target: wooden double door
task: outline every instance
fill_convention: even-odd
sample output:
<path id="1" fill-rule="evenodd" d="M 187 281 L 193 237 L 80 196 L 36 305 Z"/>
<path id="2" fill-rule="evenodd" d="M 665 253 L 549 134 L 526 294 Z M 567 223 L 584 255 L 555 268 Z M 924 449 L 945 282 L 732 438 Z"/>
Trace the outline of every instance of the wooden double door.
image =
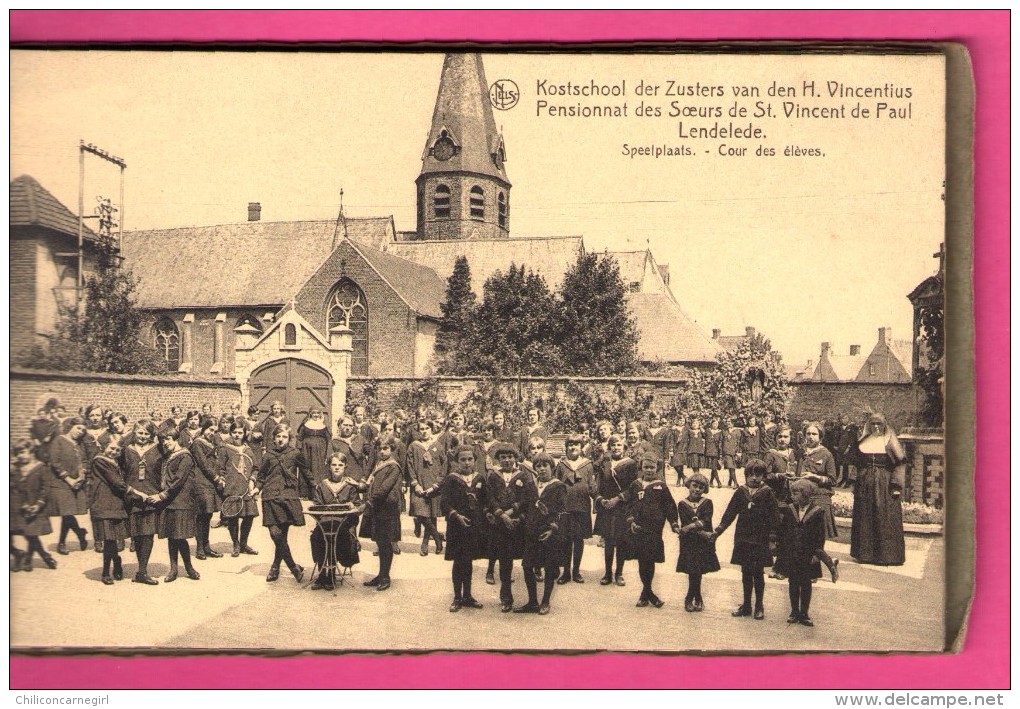
<path id="1" fill-rule="evenodd" d="M 310 408 L 317 408 L 325 412 L 325 421 L 331 421 L 333 379 L 327 371 L 307 361 L 294 358 L 286 358 L 267 363 L 255 371 L 249 381 L 250 404 L 258 407 L 261 414 L 269 413 L 273 401 L 281 401 L 292 423 L 296 426 L 303 420 Z"/>

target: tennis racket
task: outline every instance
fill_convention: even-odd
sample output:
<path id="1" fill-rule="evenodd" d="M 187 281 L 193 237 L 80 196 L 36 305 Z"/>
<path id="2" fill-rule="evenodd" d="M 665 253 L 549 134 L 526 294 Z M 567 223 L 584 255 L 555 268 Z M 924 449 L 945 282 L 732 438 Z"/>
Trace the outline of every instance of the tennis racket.
<path id="1" fill-rule="evenodd" d="M 243 509 L 244 496 L 232 496 L 226 497 L 223 501 L 220 512 L 222 517 L 227 518 L 234 518 L 239 516 Z"/>

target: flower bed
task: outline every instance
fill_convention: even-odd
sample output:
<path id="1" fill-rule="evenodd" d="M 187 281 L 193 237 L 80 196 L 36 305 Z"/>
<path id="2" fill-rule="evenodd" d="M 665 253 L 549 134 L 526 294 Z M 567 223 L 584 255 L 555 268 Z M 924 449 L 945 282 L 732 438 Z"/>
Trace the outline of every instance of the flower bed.
<path id="1" fill-rule="evenodd" d="M 940 525 L 944 524 L 944 517 L 943 510 L 919 503 L 905 501 L 902 505 L 904 524 Z M 832 499 L 834 517 L 852 518 L 853 512 L 853 495 L 851 491 L 836 490 Z"/>

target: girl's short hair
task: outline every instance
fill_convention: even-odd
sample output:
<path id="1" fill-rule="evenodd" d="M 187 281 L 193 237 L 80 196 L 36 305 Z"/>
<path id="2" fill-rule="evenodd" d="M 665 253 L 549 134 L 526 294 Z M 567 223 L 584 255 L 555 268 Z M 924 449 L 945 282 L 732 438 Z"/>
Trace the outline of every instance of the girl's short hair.
<path id="1" fill-rule="evenodd" d="M 704 475 L 699 472 L 697 472 L 690 475 L 685 482 L 685 486 L 689 489 L 693 483 L 697 483 L 703 486 L 707 490 L 709 487 L 709 481 Z"/>
<path id="2" fill-rule="evenodd" d="M 68 418 L 64 420 L 62 427 L 63 433 L 68 433 L 74 426 L 78 425 L 85 426 L 86 424 L 85 420 L 78 416 L 74 416 Z"/>
<path id="3" fill-rule="evenodd" d="M 816 486 L 813 482 L 804 478 L 799 478 L 789 482 L 789 489 L 791 493 L 798 490 L 804 491 L 809 495 L 814 494 Z"/>
<path id="4" fill-rule="evenodd" d="M 569 434 L 565 441 L 565 446 L 574 445 L 583 445 L 585 440 L 583 436 L 577 433 Z"/>
<path id="5" fill-rule="evenodd" d="M 481 428 L 483 432 L 491 430 L 494 431 L 496 430 L 496 425 L 493 419 L 488 418 L 483 421 Z"/>
<path id="6" fill-rule="evenodd" d="M 218 429 L 219 425 L 219 422 L 215 417 L 208 417 L 201 418 L 199 424 L 199 431 L 203 433 L 210 428 L 214 428 Z"/>
<path id="7" fill-rule="evenodd" d="M 453 452 L 453 457 L 455 461 L 459 459 L 461 452 L 467 452 L 471 454 L 473 459 L 475 456 L 475 451 L 473 447 L 468 445 L 461 444 L 456 447 Z"/>
<path id="8" fill-rule="evenodd" d="M 259 410 L 258 406 L 249 406 L 247 410 L 247 415 L 249 416 L 253 416 L 258 415 L 259 411 Z"/>
<path id="9" fill-rule="evenodd" d="M 327 463 L 331 464 L 334 459 L 341 461 L 344 465 L 348 464 L 347 454 L 340 452 L 333 452 L 329 457 Z"/>
<path id="10" fill-rule="evenodd" d="M 192 418 L 198 418 L 201 420 L 202 416 L 201 411 L 197 410 L 188 410 L 185 415 L 186 420 L 190 420 Z"/>
<path id="11" fill-rule="evenodd" d="M 618 434 L 614 433 L 608 437 L 607 442 L 608 446 L 618 442 L 621 443 L 625 443 L 624 437 Z"/>
<path id="12" fill-rule="evenodd" d="M 146 431 L 153 439 L 157 434 L 156 425 L 149 419 L 143 418 L 138 420 L 134 424 L 134 429 L 140 428 Z"/>
<path id="13" fill-rule="evenodd" d="M 178 441 L 180 437 L 181 433 L 176 427 L 170 426 L 161 429 L 156 433 L 161 442 L 167 440 L 173 440 Z"/>
<path id="14" fill-rule="evenodd" d="M 113 422 L 118 420 L 122 423 L 126 425 L 129 423 L 129 419 L 125 414 L 118 412 L 110 412 L 106 418 L 108 428 L 112 431 Z"/>
<path id="15" fill-rule="evenodd" d="M 763 477 L 766 475 L 767 469 L 767 465 L 762 460 L 756 459 L 751 459 L 745 466 L 745 478 L 750 476 Z"/>
<path id="16" fill-rule="evenodd" d="M 824 437 L 825 430 L 823 425 L 819 422 L 815 421 L 806 421 L 802 427 L 801 432 L 806 435 L 807 429 L 813 427 L 817 429 L 820 439 Z"/>
<path id="17" fill-rule="evenodd" d="M 274 427 L 272 434 L 274 438 L 281 433 L 286 433 L 289 438 L 292 434 L 291 431 L 291 427 L 287 423 L 282 423 Z"/>
<path id="18" fill-rule="evenodd" d="M 230 432 L 237 430 L 242 430 L 246 432 L 248 431 L 243 421 L 238 419 L 234 419 L 232 423 L 230 428 Z"/>
<path id="19" fill-rule="evenodd" d="M 82 416 L 87 419 L 93 411 L 98 410 L 102 411 L 102 407 L 97 403 L 93 403 L 83 407 L 82 412 Z"/>
<path id="20" fill-rule="evenodd" d="M 639 469 L 642 469 L 645 465 L 645 463 L 649 463 L 657 469 L 659 464 L 659 460 L 655 456 L 646 454 L 641 456 L 639 460 Z"/>
<path id="21" fill-rule="evenodd" d="M 395 436 L 391 433 L 385 433 L 376 438 L 375 446 L 377 450 L 382 448 L 387 447 L 393 450 L 395 449 L 397 440 Z"/>
<path id="22" fill-rule="evenodd" d="M 534 436 L 528 439 L 528 447 L 536 446 L 540 446 L 544 449 L 546 445 L 545 439 L 539 436 Z"/>
<path id="23" fill-rule="evenodd" d="M 536 468 L 539 464 L 548 464 L 552 470 L 555 468 L 555 462 L 551 455 L 544 453 L 536 455 L 532 461 L 532 468 Z"/>
<path id="24" fill-rule="evenodd" d="M 35 446 L 31 440 L 23 438 L 14 443 L 11 447 L 11 454 L 16 456 L 23 451 L 28 451 L 35 452 Z"/>

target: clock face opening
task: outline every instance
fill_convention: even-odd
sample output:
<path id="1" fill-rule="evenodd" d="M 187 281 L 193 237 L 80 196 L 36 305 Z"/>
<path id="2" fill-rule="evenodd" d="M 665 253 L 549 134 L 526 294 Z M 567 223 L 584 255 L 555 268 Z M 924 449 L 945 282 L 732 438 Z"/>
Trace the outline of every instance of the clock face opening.
<path id="1" fill-rule="evenodd" d="M 456 152 L 456 146 L 450 138 L 444 134 L 436 142 L 433 147 L 432 153 L 435 158 L 441 161 L 446 161 L 452 158 Z"/>

